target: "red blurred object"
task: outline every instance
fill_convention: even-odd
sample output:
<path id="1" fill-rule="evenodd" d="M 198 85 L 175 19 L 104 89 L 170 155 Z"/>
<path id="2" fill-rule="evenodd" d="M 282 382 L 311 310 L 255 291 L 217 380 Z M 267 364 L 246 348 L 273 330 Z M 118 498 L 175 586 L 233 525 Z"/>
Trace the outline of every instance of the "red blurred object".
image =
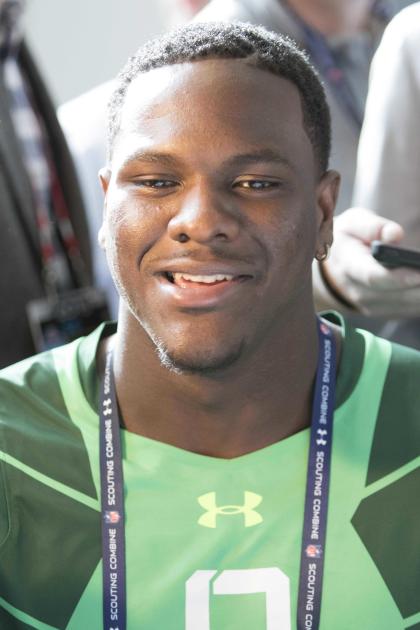
<path id="1" fill-rule="evenodd" d="M 208 3 L 208 0 L 180 0 L 180 4 L 184 6 L 191 14 L 195 14 L 196 13 Z"/>

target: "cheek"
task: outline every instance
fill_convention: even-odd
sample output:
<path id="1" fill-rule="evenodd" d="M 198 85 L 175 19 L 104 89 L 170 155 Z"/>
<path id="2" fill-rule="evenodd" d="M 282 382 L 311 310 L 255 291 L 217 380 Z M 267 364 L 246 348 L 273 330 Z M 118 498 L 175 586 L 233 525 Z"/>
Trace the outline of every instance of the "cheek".
<path id="1" fill-rule="evenodd" d="M 118 203 L 108 207 L 106 221 L 106 253 L 110 266 L 114 269 L 127 269 L 131 272 L 138 270 L 143 256 L 166 231 L 166 222 L 161 208 L 155 204 L 152 208 L 145 204 L 132 199 L 128 200 L 121 195 Z"/>
<path id="2" fill-rule="evenodd" d="M 270 230 L 271 242 L 271 248 L 275 253 L 276 257 L 298 257 L 302 254 L 304 258 L 311 257 L 315 240 L 315 218 L 312 213 L 308 211 L 303 212 L 296 211 L 289 214 L 289 218 L 273 223 Z"/>
<path id="3" fill-rule="evenodd" d="M 298 284 L 310 278 L 312 261 L 314 253 L 316 228 L 315 213 L 309 210 L 303 211 L 297 210 L 286 220 L 275 222 L 270 226 L 268 250 L 271 256 L 270 263 L 276 280 L 276 284 L 280 283 L 283 287 L 287 284 L 293 284 L 299 278 Z"/>

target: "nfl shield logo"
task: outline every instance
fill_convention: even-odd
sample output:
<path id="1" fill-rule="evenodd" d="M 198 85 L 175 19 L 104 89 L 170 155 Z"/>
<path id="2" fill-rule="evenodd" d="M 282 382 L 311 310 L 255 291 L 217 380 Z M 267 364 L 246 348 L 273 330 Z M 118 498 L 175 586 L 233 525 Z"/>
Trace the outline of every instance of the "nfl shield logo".
<path id="1" fill-rule="evenodd" d="M 309 558 L 320 558 L 322 554 L 322 549 L 321 545 L 317 545 L 311 544 L 306 547 L 306 556 Z"/>
<path id="2" fill-rule="evenodd" d="M 120 515 L 118 511 L 106 511 L 105 514 L 105 523 L 110 524 L 117 524 L 120 520 Z"/>
<path id="3" fill-rule="evenodd" d="M 320 326 L 321 331 L 326 335 L 330 335 L 331 333 L 331 331 L 329 327 L 323 323 L 321 323 Z"/>

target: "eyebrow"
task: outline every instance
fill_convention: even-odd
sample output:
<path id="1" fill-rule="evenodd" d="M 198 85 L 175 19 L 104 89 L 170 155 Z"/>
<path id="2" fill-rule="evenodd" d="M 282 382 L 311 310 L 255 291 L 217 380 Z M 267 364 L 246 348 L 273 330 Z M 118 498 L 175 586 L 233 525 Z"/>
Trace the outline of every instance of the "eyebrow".
<path id="1" fill-rule="evenodd" d="M 283 165 L 293 170 L 294 168 L 292 163 L 287 158 L 277 151 L 269 148 L 253 151 L 246 153 L 233 156 L 226 161 L 223 165 L 231 166 L 261 162 L 272 162 Z"/>
<path id="2" fill-rule="evenodd" d="M 222 166 L 231 167 L 261 162 L 272 162 L 283 165 L 292 170 L 294 170 L 293 164 L 279 152 L 273 149 L 266 148 L 232 156 L 222 163 Z M 151 164 L 162 164 L 171 167 L 178 167 L 184 163 L 182 159 L 178 158 L 167 152 L 156 152 L 144 150 L 140 150 L 134 152 L 126 157 L 123 162 L 122 168 L 133 162 L 143 162 Z"/>
<path id="3" fill-rule="evenodd" d="M 182 160 L 180 160 L 169 153 L 163 152 L 157 152 L 139 150 L 127 156 L 124 160 L 122 164 L 123 168 L 129 164 L 133 162 L 144 162 L 152 164 L 156 164 L 158 163 L 163 164 L 169 167 L 179 166 Z"/>

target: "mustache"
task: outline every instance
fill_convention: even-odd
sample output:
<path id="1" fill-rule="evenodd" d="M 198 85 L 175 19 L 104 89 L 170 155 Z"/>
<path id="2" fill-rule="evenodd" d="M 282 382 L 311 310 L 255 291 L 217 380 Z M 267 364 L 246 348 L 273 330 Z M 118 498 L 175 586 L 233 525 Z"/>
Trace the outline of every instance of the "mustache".
<path id="1" fill-rule="evenodd" d="M 182 251 L 170 256 L 157 256 L 148 260 L 148 265 L 171 263 L 172 264 L 181 263 L 185 261 L 192 261 L 205 263 L 220 262 L 244 263 L 250 265 L 255 264 L 255 256 L 248 255 L 244 253 L 228 252 L 226 248 L 213 246 L 207 250 L 192 248 L 187 248 Z"/>

